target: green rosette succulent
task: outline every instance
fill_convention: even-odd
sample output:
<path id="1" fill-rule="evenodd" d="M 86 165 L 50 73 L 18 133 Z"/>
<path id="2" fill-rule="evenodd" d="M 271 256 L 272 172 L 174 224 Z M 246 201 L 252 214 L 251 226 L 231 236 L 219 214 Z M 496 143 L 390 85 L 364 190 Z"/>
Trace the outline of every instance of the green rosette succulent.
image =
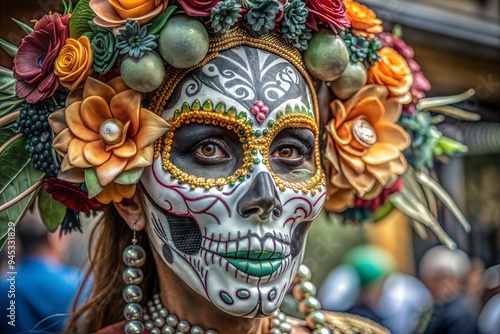
<path id="1" fill-rule="evenodd" d="M 282 5 L 281 3 L 275 0 L 254 0 L 248 3 L 249 9 L 245 17 L 246 22 L 249 26 L 252 33 L 256 37 L 260 37 L 268 34 L 270 30 L 274 29 L 276 16 L 280 9 Z"/>
<path id="2" fill-rule="evenodd" d="M 351 63 L 363 62 L 367 59 L 370 47 L 370 43 L 365 37 L 353 35 L 347 27 L 344 31 L 340 31 L 339 35 L 344 41 L 349 51 L 350 59 Z"/>
<path id="3" fill-rule="evenodd" d="M 215 33 L 226 33 L 231 29 L 241 16 L 242 5 L 233 0 L 225 0 L 218 2 L 216 6 L 212 8 L 211 13 L 212 28 L 213 28 Z"/>
<path id="4" fill-rule="evenodd" d="M 120 50 L 119 53 L 123 55 L 127 54 L 131 57 L 141 59 L 146 52 L 155 49 L 158 45 L 156 41 L 159 35 L 149 35 L 146 26 L 141 27 L 138 21 L 134 21 L 127 19 L 125 28 L 119 29 L 118 42 L 116 46 Z"/>
<path id="5" fill-rule="evenodd" d="M 89 21 L 88 23 L 92 31 L 85 34 L 90 39 L 94 60 L 93 67 L 96 72 L 100 74 L 105 74 L 113 67 L 118 57 L 117 40 L 111 29 L 100 27 Z"/>
<path id="6" fill-rule="evenodd" d="M 306 22 L 308 14 L 308 11 L 305 7 L 305 3 L 299 0 L 293 0 L 284 7 L 283 18 L 280 25 L 280 30 L 284 38 L 295 47 L 303 51 L 308 49 L 308 41 L 312 38 L 311 29 L 306 26 Z"/>
<path id="7" fill-rule="evenodd" d="M 437 144 L 443 136 L 434 124 L 437 121 L 431 117 L 429 113 L 425 112 L 419 112 L 413 115 L 403 115 L 398 123 L 408 132 L 411 138 L 411 144 L 409 148 L 403 152 L 405 157 L 410 165 L 417 170 L 419 170 L 425 166 L 431 168 L 433 167 L 434 159 L 434 151 Z"/>

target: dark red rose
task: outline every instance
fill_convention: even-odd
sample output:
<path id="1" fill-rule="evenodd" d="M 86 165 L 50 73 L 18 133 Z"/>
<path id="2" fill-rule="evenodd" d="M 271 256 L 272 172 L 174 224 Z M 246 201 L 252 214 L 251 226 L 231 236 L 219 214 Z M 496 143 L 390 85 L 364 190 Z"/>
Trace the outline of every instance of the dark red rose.
<path id="1" fill-rule="evenodd" d="M 188 16 L 199 17 L 208 17 L 211 13 L 211 9 L 221 0 L 178 0 L 177 2 L 179 3 Z"/>
<path id="2" fill-rule="evenodd" d="M 50 194 L 53 198 L 72 210 L 87 213 L 100 210 L 102 205 L 95 198 L 89 199 L 86 191 L 75 185 L 57 178 L 47 178 L 45 181 L 47 184 L 45 191 Z"/>
<path id="3" fill-rule="evenodd" d="M 355 208 L 362 208 L 374 212 L 386 203 L 390 195 L 395 194 L 393 193 L 399 192 L 403 184 L 402 178 L 398 178 L 398 179 L 394 185 L 390 187 L 383 190 L 379 196 L 371 200 L 365 200 L 357 197 L 355 201 Z"/>
<path id="4" fill-rule="evenodd" d="M 337 29 L 343 30 L 351 25 L 345 14 L 346 9 L 343 0 L 309 0 L 306 4 L 309 14 L 307 18 L 307 25 L 313 29 L 318 30 L 317 23 L 321 23 L 328 24 L 333 31 L 337 33 Z"/>
<path id="5" fill-rule="evenodd" d="M 15 79 L 17 79 L 16 89 L 17 95 L 21 98 L 25 98 L 28 103 L 34 104 L 53 95 L 60 85 L 59 80 L 53 70 L 53 64 L 66 40 L 69 36 L 68 24 L 71 14 L 64 16 L 58 13 L 44 15 L 40 20 L 35 23 L 34 31 L 25 37 L 22 42 L 14 59 L 14 65 L 13 70 Z"/>

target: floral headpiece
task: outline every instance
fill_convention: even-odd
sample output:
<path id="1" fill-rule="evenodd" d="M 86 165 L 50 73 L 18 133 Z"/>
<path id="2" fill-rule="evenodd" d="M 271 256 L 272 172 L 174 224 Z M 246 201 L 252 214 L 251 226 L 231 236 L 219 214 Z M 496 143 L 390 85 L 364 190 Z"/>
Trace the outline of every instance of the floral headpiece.
<path id="1" fill-rule="evenodd" d="M 75 7 L 63 1 L 64 13 L 48 13 L 31 26 L 15 20 L 27 34 L 19 47 L 0 39 L 0 46 L 14 58 L 13 70 L 0 67 L 0 221 L 18 222 L 36 200 L 43 220 L 51 232 L 62 224 L 61 232 L 80 227 L 77 213 L 97 211 L 107 204 L 132 197 L 144 168 L 153 164 L 154 144 L 170 126 L 152 110 L 145 109 L 145 100 L 155 99 L 154 92 L 178 71 L 189 71 L 208 59 L 212 42 L 243 28 L 253 40 L 273 44 L 266 36 L 276 36 L 295 51 L 318 88 L 323 81 L 330 89 L 330 110 L 321 110 L 323 164 L 327 174 L 328 195 L 325 210 L 344 216 L 345 221 L 380 220 L 395 207 L 434 231 L 445 244 L 454 245 L 436 221 L 436 198 L 442 201 L 468 230 L 468 223 L 449 196 L 429 174 L 434 159 L 465 151 L 466 147 L 442 135 L 435 126 L 443 116 L 431 116 L 430 111 L 471 119 L 476 117 L 447 105 L 469 98 L 474 92 L 443 98 L 424 98 L 430 86 L 413 57 L 413 50 L 394 34 L 383 32 L 382 24 L 373 11 L 355 0 L 81 0 Z M 7 223 L 0 226 L 0 246 L 6 242 Z"/>

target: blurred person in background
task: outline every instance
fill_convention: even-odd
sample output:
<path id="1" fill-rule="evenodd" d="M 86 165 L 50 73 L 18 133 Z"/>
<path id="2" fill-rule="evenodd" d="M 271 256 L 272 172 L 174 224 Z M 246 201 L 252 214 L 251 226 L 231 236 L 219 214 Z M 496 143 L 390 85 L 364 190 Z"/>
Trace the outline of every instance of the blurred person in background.
<path id="1" fill-rule="evenodd" d="M 0 332 L 5 334 L 26 332 L 33 333 L 60 333 L 64 330 L 66 318 L 70 315 L 70 311 L 74 297 L 81 282 L 82 277 L 78 269 L 65 265 L 66 256 L 68 252 L 68 238 L 59 238 L 59 233 L 48 233 L 39 217 L 28 213 L 16 231 L 17 237 L 15 267 L 15 296 L 7 298 L 11 284 L 8 273 L 3 270 L 0 288 L 0 318 Z M 8 308 L 12 300 L 15 301 L 15 326 L 9 325 Z"/>
<path id="2" fill-rule="evenodd" d="M 485 289 L 483 297 L 485 304 L 481 311 L 478 322 L 479 332 L 482 334 L 500 334 L 500 264 L 487 268 L 483 277 L 483 281 Z"/>
<path id="3" fill-rule="evenodd" d="M 363 245 L 354 248 L 348 252 L 344 258 L 344 264 L 334 269 L 325 280 L 319 291 L 318 297 L 321 302 L 324 309 L 335 311 L 342 311 L 364 317 L 381 324 L 382 320 L 379 314 L 379 304 L 384 282 L 388 275 L 394 271 L 395 265 L 393 258 L 389 253 L 378 247 L 371 245 Z"/>
<path id="4" fill-rule="evenodd" d="M 465 284 L 471 272 L 471 263 L 469 257 L 463 252 L 459 250 L 451 250 L 443 246 L 436 246 L 427 251 L 424 255 L 420 263 L 420 277 L 433 296 L 434 301 L 432 311 L 424 334 L 472 334 L 477 333 L 477 320 L 479 311 L 477 301 L 468 294 L 465 293 Z"/>

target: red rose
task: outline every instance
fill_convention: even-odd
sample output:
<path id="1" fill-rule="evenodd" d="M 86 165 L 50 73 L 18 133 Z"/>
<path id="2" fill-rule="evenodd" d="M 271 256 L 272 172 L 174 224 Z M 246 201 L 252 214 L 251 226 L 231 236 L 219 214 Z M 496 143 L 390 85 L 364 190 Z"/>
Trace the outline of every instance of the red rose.
<path id="1" fill-rule="evenodd" d="M 44 15 L 40 20 L 35 23 L 34 31 L 25 37 L 22 42 L 14 59 L 14 65 L 13 70 L 15 79 L 17 79 L 16 89 L 17 95 L 21 98 L 25 98 L 28 103 L 34 104 L 53 95 L 60 85 L 59 80 L 53 70 L 53 64 L 58 55 L 59 51 L 64 44 L 69 35 L 68 26 L 71 14 L 64 16 L 58 13 Z"/>
<path id="2" fill-rule="evenodd" d="M 371 200 L 365 200 L 357 197 L 355 201 L 355 208 L 363 208 L 372 212 L 375 212 L 379 208 L 385 204 L 391 195 L 395 193 L 400 191 L 403 185 L 403 180 L 400 178 L 398 178 L 395 184 L 390 187 L 383 190 L 379 196 Z"/>
<path id="3" fill-rule="evenodd" d="M 45 181 L 47 184 L 45 191 L 50 194 L 53 198 L 72 210 L 87 213 L 91 211 L 98 211 L 101 207 L 101 203 L 96 200 L 95 198 L 89 199 L 86 191 L 75 185 L 57 178 L 47 178 Z"/>
<path id="4" fill-rule="evenodd" d="M 344 2 L 341 0 L 309 0 L 306 4 L 309 14 L 307 18 L 307 25 L 313 29 L 318 31 L 317 22 L 328 24 L 333 32 L 338 33 L 337 28 L 343 30 L 351 25 L 345 14 L 346 8 Z"/>
<path id="5" fill-rule="evenodd" d="M 177 2 L 179 3 L 188 16 L 199 17 L 208 17 L 211 13 L 211 9 L 221 0 L 178 0 Z"/>

